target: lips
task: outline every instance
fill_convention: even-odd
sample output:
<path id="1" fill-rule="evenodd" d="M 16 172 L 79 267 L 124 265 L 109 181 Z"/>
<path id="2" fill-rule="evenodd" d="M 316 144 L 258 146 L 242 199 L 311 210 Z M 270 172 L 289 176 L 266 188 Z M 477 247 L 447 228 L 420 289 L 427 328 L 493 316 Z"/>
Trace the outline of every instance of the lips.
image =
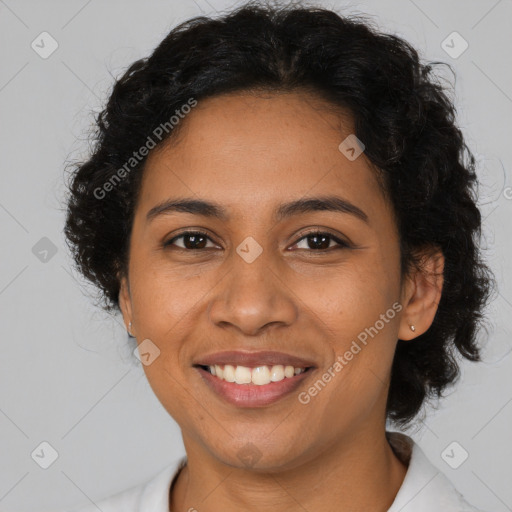
<path id="1" fill-rule="evenodd" d="M 283 399 L 292 397 L 294 392 L 302 385 L 312 378 L 315 371 L 311 369 L 289 378 L 263 385 L 247 384 L 238 384 L 234 382 L 228 382 L 213 375 L 208 371 L 199 366 L 196 370 L 207 387 L 210 390 L 225 403 L 227 403 L 237 408 L 258 408 L 267 407 Z"/>
<path id="2" fill-rule="evenodd" d="M 315 368 L 315 362 L 295 355 L 274 351 L 260 351 L 256 352 L 240 351 L 222 351 L 199 357 L 192 365 L 197 366 L 231 365 L 235 366 L 239 365 L 251 368 L 255 368 L 259 366 L 275 366 L 273 365 L 293 366 L 297 368 Z"/>

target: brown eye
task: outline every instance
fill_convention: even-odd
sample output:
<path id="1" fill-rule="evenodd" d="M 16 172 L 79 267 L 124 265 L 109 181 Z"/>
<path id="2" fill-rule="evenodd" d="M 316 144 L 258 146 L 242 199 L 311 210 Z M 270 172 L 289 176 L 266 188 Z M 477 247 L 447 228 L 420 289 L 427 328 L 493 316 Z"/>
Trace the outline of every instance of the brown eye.
<path id="1" fill-rule="evenodd" d="M 212 247 L 216 247 L 215 246 L 212 241 L 212 246 L 208 247 L 207 246 L 208 241 L 211 241 L 207 234 L 202 232 L 190 231 L 181 234 L 164 243 L 164 247 L 166 247 L 174 245 L 180 249 L 189 250 L 198 250 Z M 182 240 L 182 245 L 174 243 L 178 240 Z"/>
<path id="2" fill-rule="evenodd" d="M 301 238 L 294 246 L 300 249 L 310 249 L 316 251 L 322 251 L 332 249 L 336 249 L 350 247 L 347 243 L 343 241 L 331 234 L 326 232 L 312 232 Z M 301 242 L 306 241 L 306 247 L 297 247 Z M 333 247 L 332 248 L 331 243 L 333 241 L 338 245 Z"/>

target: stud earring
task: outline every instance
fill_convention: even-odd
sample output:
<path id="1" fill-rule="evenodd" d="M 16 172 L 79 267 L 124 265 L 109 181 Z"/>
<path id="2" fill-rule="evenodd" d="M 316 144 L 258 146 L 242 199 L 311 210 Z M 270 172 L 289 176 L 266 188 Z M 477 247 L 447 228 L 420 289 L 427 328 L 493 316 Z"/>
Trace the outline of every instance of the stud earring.
<path id="1" fill-rule="evenodd" d="M 412 330 L 414 332 L 416 330 L 414 325 L 410 325 L 411 332 Z"/>
<path id="2" fill-rule="evenodd" d="M 129 323 L 128 332 L 131 337 L 133 337 L 133 335 L 131 331 L 132 324 L 131 320 Z"/>

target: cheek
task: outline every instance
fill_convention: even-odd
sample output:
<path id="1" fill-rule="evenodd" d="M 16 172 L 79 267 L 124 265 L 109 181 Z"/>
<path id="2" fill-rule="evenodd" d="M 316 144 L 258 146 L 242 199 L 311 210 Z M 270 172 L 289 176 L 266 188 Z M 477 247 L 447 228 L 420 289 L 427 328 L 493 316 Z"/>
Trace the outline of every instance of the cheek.
<path id="1" fill-rule="evenodd" d="M 190 378 L 182 375 L 182 369 L 174 361 L 177 355 L 170 349 L 165 349 L 157 359 L 149 366 L 144 366 L 144 371 L 148 382 L 154 394 L 164 408 L 175 421 L 183 428 L 187 430 L 194 430 L 194 426 L 204 419 L 205 413 L 201 401 L 196 400 L 194 397 L 199 396 L 199 391 L 191 388 L 187 382 Z"/>
<path id="2" fill-rule="evenodd" d="M 179 384 L 184 378 L 181 360 L 186 358 L 187 345 L 186 341 L 194 330 L 194 326 L 197 322 L 195 315 L 201 303 L 200 298 L 205 295 L 204 279 L 198 276 L 185 279 L 176 272 L 170 273 L 168 269 L 145 263 L 139 264 L 134 263 L 131 269 L 132 304 L 134 321 L 136 326 L 139 343 L 147 339 L 156 345 L 159 355 L 150 365 L 143 367 L 147 377 L 156 395 L 162 400 L 171 395 L 179 402 L 182 391 Z"/>
<path id="3" fill-rule="evenodd" d="M 366 250 L 345 263 L 337 267 L 316 268 L 316 275 L 295 274 L 287 275 L 287 282 L 293 283 L 293 291 L 300 297 L 300 301 L 305 304 L 330 327 L 337 331 L 354 334 L 354 328 L 363 328 L 372 324 L 397 300 L 399 288 L 397 281 L 399 277 L 392 259 L 383 255 L 375 250 Z"/>
<path id="4" fill-rule="evenodd" d="M 138 318 L 138 323 L 161 334 L 163 328 L 170 329 L 179 319 L 183 319 L 193 312 L 194 306 L 198 301 L 213 285 L 209 286 L 207 280 L 198 272 L 190 273 L 159 264 L 149 264 L 151 260 L 140 259 L 140 264 L 133 265 L 133 292 L 132 297 L 134 304 L 134 313 Z"/>
<path id="5" fill-rule="evenodd" d="M 327 280 L 328 285 L 318 286 L 313 290 L 305 286 L 297 294 L 319 320 L 318 324 L 325 332 L 330 342 L 334 361 L 338 360 L 342 366 L 337 373 L 344 376 L 340 381 L 340 393 L 359 392 L 367 388 L 368 393 L 374 393 L 386 379 L 390 369 L 397 340 L 399 312 L 402 308 L 398 302 L 398 275 L 392 258 L 387 259 L 369 253 L 356 264 L 332 271 Z"/>

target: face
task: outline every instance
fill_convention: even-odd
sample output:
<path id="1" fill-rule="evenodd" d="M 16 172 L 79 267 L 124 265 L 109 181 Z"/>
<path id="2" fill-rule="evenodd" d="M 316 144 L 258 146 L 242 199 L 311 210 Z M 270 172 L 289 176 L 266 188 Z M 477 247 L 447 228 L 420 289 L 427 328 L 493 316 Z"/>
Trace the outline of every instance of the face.
<path id="1" fill-rule="evenodd" d="M 163 145 L 148 157 L 132 228 L 128 276 L 122 280 L 120 302 L 126 324 L 130 321 L 136 338 L 161 352 L 144 370 L 155 395 L 180 426 L 187 451 L 196 449 L 203 456 L 237 467 L 245 466 L 239 455 L 250 446 L 257 454 L 259 468 L 283 468 L 301 464 L 319 453 L 336 450 L 341 441 L 384 429 L 385 409 L 390 370 L 397 339 L 410 337 L 409 323 L 417 322 L 415 336 L 426 330 L 433 316 L 413 294 L 419 289 L 408 278 L 401 288 L 399 241 L 391 207 L 383 195 L 365 155 L 350 159 L 338 147 L 353 130 L 348 117 L 335 114 L 327 105 L 307 94 L 292 93 L 262 97 L 246 94 L 231 94 L 200 101 L 184 121 L 177 143 Z M 213 353 L 229 350 L 248 352 L 277 351 L 305 359 L 313 367 L 298 378 L 294 388 L 269 404 L 246 405 L 240 398 L 237 405 L 214 390 L 202 370 L 194 365 Z M 215 204 L 223 216 L 214 216 L 211 208 L 153 209 L 169 200 L 191 199 Z M 295 208 L 283 208 L 287 204 L 314 198 L 332 198 L 331 203 L 298 203 Z"/>

